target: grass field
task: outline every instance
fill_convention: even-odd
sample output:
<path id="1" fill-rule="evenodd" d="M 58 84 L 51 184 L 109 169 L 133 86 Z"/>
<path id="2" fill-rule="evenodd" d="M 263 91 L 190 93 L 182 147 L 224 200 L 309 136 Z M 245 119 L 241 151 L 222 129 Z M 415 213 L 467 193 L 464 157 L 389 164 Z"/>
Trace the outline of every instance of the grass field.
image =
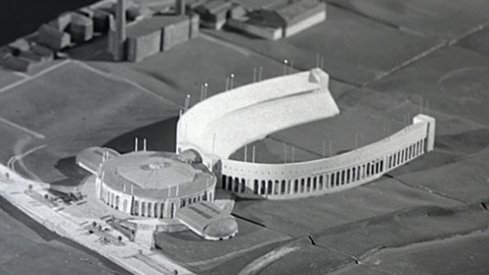
<path id="1" fill-rule="evenodd" d="M 324 69 L 330 73 L 334 78 L 350 83 L 363 84 L 383 75 L 393 69 L 398 65 L 439 44 L 439 40 L 411 33 L 401 32 L 395 29 L 356 15 L 348 11 L 329 5 L 327 20 L 303 32 L 286 39 L 275 42 L 241 35 L 231 32 L 209 31 L 208 33 L 219 38 L 247 48 L 281 62 L 285 59 L 294 62 L 295 67 L 305 70 L 317 66 L 317 54 L 323 58 Z"/>
<path id="2" fill-rule="evenodd" d="M 190 268 L 199 272 L 211 270 L 216 267 L 234 259 L 243 257 L 249 254 L 254 254 L 258 251 L 262 251 L 266 246 L 268 251 L 277 245 L 291 240 L 290 236 L 283 234 L 274 231 L 238 218 L 239 233 L 231 239 L 222 242 L 208 241 L 203 240 L 190 231 L 174 233 L 161 233 L 155 236 L 156 244 L 161 248 L 163 253 L 180 262 Z"/>
<path id="3" fill-rule="evenodd" d="M 472 30 L 477 26 L 487 22 L 487 15 L 484 11 L 489 9 L 489 3 L 484 0 L 475 0 L 470 2 L 460 1 L 453 1 L 433 0 L 429 1 L 419 0 L 406 1 L 400 0 L 383 1 L 367 0 L 326 0 L 326 2 L 333 3 L 349 10 L 352 10 L 370 18 L 381 21 L 393 26 L 398 26 L 434 37 L 441 37 L 447 39 L 454 39 L 463 36 Z"/>
<path id="4" fill-rule="evenodd" d="M 489 237 L 487 232 L 479 232 L 465 236 L 458 236 L 448 239 L 422 243 L 399 248 L 386 249 L 369 258 L 364 260 L 362 265 L 349 265 L 331 274 L 337 275 L 358 274 L 379 274 L 379 272 L 386 272 L 390 274 L 462 274 L 486 274 L 489 267 L 486 256 L 489 252 L 487 246 L 481 244 L 487 243 Z"/>
<path id="5" fill-rule="evenodd" d="M 37 77 L 32 78 L 0 94 L 0 124 L 4 129 L 4 137 L 1 141 L 5 149 L 2 152 L 5 165 L 9 157 L 29 150 L 27 146 L 46 145 L 44 149 L 24 157 L 23 161 L 29 165 L 41 178 L 50 182 L 59 180 L 61 175 L 54 169 L 60 159 L 71 157 L 86 147 L 103 144 L 134 129 L 165 120 L 178 114 L 178 108 L 165 99 L 150 93 L 120 78 L 108 75 L 75 61 L 71 61 L 62 64 Z M 127 147 L 133 148 L 133 136 L 128 141 Z"/>
<path id="6" fill-rule="evenodd" d="M 108 260 L 69 240 L 60 237 L 54 233 L 48 230 L 27 216 L 0 196 L 0 217 L 1 221 L 0 226 L 1 231 L 0 238 L 0 273 L 7 275 L 30 274 L 41 274 L 45 275 L 52 274 L 130 274 L 112 263 Z"/>

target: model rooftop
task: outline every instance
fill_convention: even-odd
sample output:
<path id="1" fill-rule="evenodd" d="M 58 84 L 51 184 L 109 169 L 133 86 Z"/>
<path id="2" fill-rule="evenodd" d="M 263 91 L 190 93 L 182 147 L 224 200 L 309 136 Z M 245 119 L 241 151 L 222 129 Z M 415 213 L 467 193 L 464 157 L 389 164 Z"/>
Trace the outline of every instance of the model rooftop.
<path id="1" fill-rule="evenodd" d="M 103 163 L 101 169 L 105 183 L 112 188 L 127 193 L 133 193 L 134 195 L 157 199 L 172 197 L 185 193 L 190 194 L 196 193 L 207 186 L 212 181 L 213 177 L 203 165 L 187 163 L 176 155 L 171 153 L 163 152 L 141 151 L 126 154 L 116 158 L 109 159 Z"/>
<path id="2" fill-rule="evenodd" d="M 131 37 L 136 38 L 140 36 L 152 33 L 156 31 L 161 31 L 165 27 L 180 22 L 184 20 L 188 20 L 189 16 L 175 15 L 159 15 L 161 16 L 156 16 L 148 18 L 143 19 L 140 21 L 127 27 L 127 35 L 130 39 Z"/>

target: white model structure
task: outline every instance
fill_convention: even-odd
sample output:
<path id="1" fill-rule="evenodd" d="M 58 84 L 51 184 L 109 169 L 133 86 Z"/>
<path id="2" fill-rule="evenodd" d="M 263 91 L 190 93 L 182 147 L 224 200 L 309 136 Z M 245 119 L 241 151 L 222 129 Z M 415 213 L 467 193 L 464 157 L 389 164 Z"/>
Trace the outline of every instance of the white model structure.
<path id="1" fill-rule="evenodd" d="M 237 234 L 238 228 L 235 218 L 215 205 L 215 188 L 219 187 L 240 197 L 275 199 L 288 199 L 315 196 L 351 188 L 376 179 L 391 170 L 433 150 L 435 134 L 435 119 L 423 114 L 415 115 L 412 124 L 384 139 L 346 153 L 312 161 L 272 164 L 256 163 L 253 154 L 250 160 L 246 158 L 242 161 L 228 159 L 233 153 L 250 143 L 264 138 L 271 133 L 302 124 L 339 115 L 340 111 L 329 91 L 329 76 L 320 69 L 316 68 L 309 71 L 278 77 L 239 87 L 210 97 L 189 108 L 187 98 L 185 112 L 181 114 L 177 124 L 177 153 L 146 151 L 146 140 L 142 151 L 138 151 L 138 143 L 135 141 L 135 151 L 122 155 L 110 149 L 97 147 L 88 148 L 78 154 L 76 160 L 78 165 L 95 175 L 95 192 L 97 197 L 108 206 L 117 210 L 123 216 L 133 219 L 138 225 L 135 239 L 140 235 L 147 236 L 140 239 L 150 244 L 152 240 L 152 232 L 169 228 L 168 224 L 182 224 L 204 238 L 211 240 L 221 240 L 230 238 Z M 152 221 L 152 227 L 141 226 L 148 221 Z"/>
<path id="2" fill-rule="evenodd" d="M 207 167 L 213 167 L 216 161 L 228 159 L 230 155 L 247 144 L 263 138 L 272 133 L 288 128 L 312 121 L 329 118 L 339 114 L 339 110 L 328 89 L 329 77 L 326 73 L 319 69 L 270 79 L 244 86 L 216 95 L 196 104 L 180 117 L 177 127 L 177 152 L 193 149 L 201 155 Z M 271 118 L 280 118 L 272 121 Z"/>
<path id="3" fill-rule="evenodd" d="M 433 149 L 435 136 L 435 119 L 427 115 L 419 114 L 413 118 L 413 123 L 396 133 L 382 140 L 346 153 L 326 158 L 311 161 L 280 164 L 268 164 L 228 159 L 230 155 L 239 149 L 274 132 L 297 125 L 338 115 L 339 110 L 328 89 L 329 75 L 317 68 L 309 71 L 275 78 L 237 88 L 233 90 L 213 96 L 197 104 L 181 115 L 177 127 L 177 153 L 192 150 L 200 154 L 205 165 L 219 177 L 218 185 L 240 197 L 276 199 L 287 199 L 313 196 L 343 190 L 369 182 Z"/>

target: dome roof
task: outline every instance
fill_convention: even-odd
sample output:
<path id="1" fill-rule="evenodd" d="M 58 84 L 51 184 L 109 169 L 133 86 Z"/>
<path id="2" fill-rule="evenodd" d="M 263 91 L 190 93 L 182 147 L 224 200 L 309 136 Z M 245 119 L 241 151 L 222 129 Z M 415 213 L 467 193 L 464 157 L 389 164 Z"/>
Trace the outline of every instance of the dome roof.
<path id="1" fill-rule="evenodd" d="M 118 157 L 107 160 L 102 164 L 103 178 L 104 183 L 113 188 L 128 193 L 133 192 L 133 194 L 150 198 L 160 198 L 184 196 L 201 192 L 215 183 L 215 177 L 207 170 L 201 166 L 183 162 L 177 154 L 166 152 L 144 151 L 139 151 L 122 155 Z"/>
<path id="2" fill-rule="evenodd" d="M 211 223 L 206 226 L 203 231 L 203 235 L 207 237 L 218 239 L 226 239 L 233 236 L 237 233 L 238 229 L 238 225 L 234 217 L 230 216 L 226 216 Z"/>
<path id="3" fill-rule="evenodd" d="M 157 189 L 177 185 L 186 182 L 192 181 L 196 175 L 202 171 L 194 169 L 192 166 L 174 159 L 166 157 L 164 155 L 157 153 L 152 154 L 133 154 L 127 155 L 122 159 L 117 162 L 116 173 L 121 177 L 136 184 L 142 188 L 151 189 Z"/>

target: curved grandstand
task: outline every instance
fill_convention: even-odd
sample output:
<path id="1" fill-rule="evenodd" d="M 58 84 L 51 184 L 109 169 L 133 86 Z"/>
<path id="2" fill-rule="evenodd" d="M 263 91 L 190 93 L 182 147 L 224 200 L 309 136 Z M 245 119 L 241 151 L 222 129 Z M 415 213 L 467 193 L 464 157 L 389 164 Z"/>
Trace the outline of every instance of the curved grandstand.
<path id="1" fill-rule="evenodd" d="M 388 172 L 424 154 L 433 149 L 435 120 L 427 115 L 417 115 L 413 120 L 413 124 L 384 139 L 352 151 L 335 156 L 311 161 L 282 164 L 271 164 L 253 163 L 233 160 L 223 159 L 220 172 L 221 176 L 220 183 L 221 187 L 241 197 L 264 197 L 270 199 L 284 199 L 305 197 L 325 194 L 350 188 L 376 179 Z"/>
<path id="2" fill-rule="evenodd" d="M 433 149 L 435 126 L 434 118 L 421 114 L 413 117 L 413 124 L 382 140 L 352 151 L 336 156 L 312 161 L 282 164 L 267 164 L 230 160 L 229 155 L 249 143 L 263 138 L 267 135 L 280 130 L 316 120 L 328 118 L 338 114 L 339 110 L 328 89 L 329 76 L 319 68 L 309 71 L 275 78 L 244 86 L 216 95 L 197 104 L 180 116 L 177 128 L 177 150 L 180 152 L 191 149 L 200 153 L 204 162 L 219 178 L 219 187 L 242 197 L 277 199 L 284 199 L 313 196 L 346 189 L 371 181 Z"/>
<path id="3" fill-rule="evenodd" d="M 328 118 L 339 114 L 339 110 L 328 89 L 329 77 L 326 73 L 319 69 L 275 78 L 237 88 L 211 97 L 197 104 L 191 108 L 180 117 L 177 127 L 177 151 L 181 152 L 188 149 L 194 149 L 202 155 L 207 166 L 211 167 L 218 159 L 226 159 L 234 152 L 248 143 L 261 139 L 274 132 L 287 128 L 313 121 Z M 271 123 L 270 118 L 279 118 Z"/>

